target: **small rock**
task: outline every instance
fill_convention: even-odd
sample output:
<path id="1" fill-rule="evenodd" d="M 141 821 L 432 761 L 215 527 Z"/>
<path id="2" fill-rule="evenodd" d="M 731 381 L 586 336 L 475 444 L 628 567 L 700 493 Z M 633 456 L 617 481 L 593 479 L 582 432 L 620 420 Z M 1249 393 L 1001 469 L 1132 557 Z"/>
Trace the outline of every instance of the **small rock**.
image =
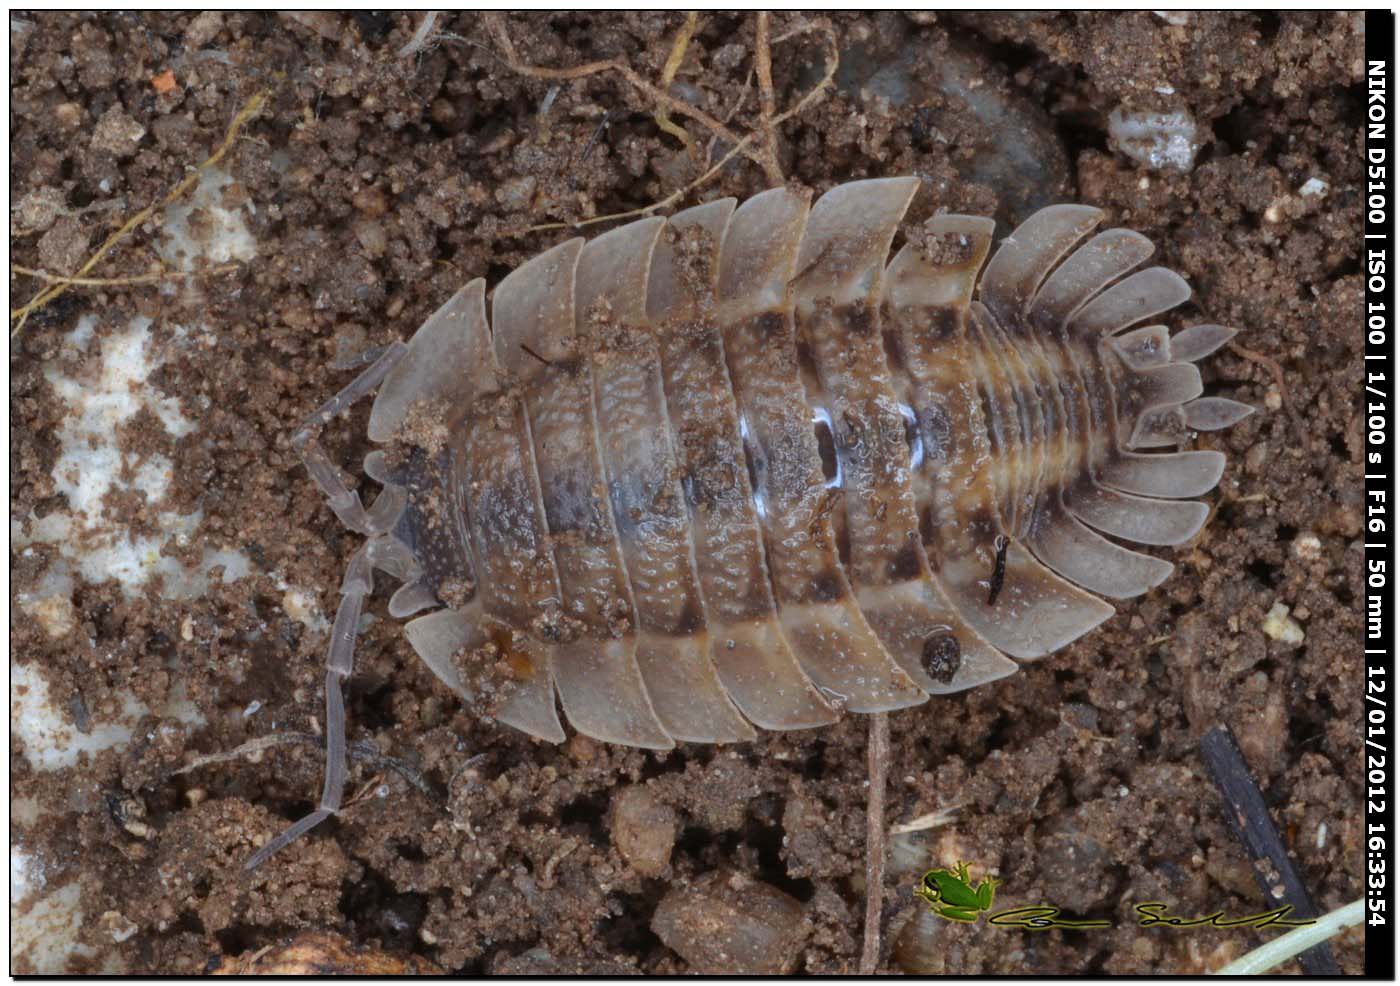
<path id="1" fill-rule="evenodd" d="M 185 32 L 184 39 L 187 47 L 194 49 L 200 48 L 212 41 L 224 27 L 223 13 L 211 10 L 200 13 L 190 23 Z"/>
<path id="2" fill-rule="evenodd" d="M 118 911 L 110 910 L 103 913 L 100 918 L 100 923 L 110 934 L 114 942 L 121 943 L 133 936 L 139 929 L 137 925 Z"/>
<path id="3" fill-rule="evenodd" d="M 337 934 L 321 931 L 309 931 L 277 944 L 252 949 L 231 960 L 221 960 L 221 964 L 212 970 L 215 976 L 262 976 L 341 975 L 374 976 L 441 975 L 443 970 L 426 959 L 416 955 L 398 955 L 371 948 L 355 946 Z"/>
<path id="4" fill-rule="evenodd" d="M 1196 154 L 1202 145 L 1198 137 L 1198 127 L 1190 113 L 1184 109 L 1168 112 L 1128 112 L 1120 107 L 1109 115 L 1109 132 L 1111 140 L 1117 150 L 1152 170 L 1173 170 L 1184 173 L 1192 170 Z"/>
<path id="5" fill-rule="evenodd" d="M 128 157 L 135 153 L 139 142 L 146 132 L 144 128 L 127 114 L 119 104 L 113 104 L 99 120 L 94 130 L 90 145 L 95 150 L 107 152 L 118 158 Z"/>
<path id="6" fill-rule="evenodd" d="M 1263 672 L 1254 672 L 1238 689 L 1239 700 L 1232 714 L 1233 725 L 1241 751 L 1252 768 L 1266 777 L 1273 777 L 1284 765 L 1284 748 L 1288 738 L 1288 718 L 1287 707 L 1282 690 L 1273 686 Z"/>
<path id="7" fill-rule="evenodd" d="M 1311 177 L 1300 186 L 1297 193 L 1302 197 L 1322 197 L 1326 195 L 1329 189 L 1329 184 L 1325 181 L 1315 177 Z"/>
<path id="8" fill-rule="evenodd" d="M 28 192 L 20 201 L 17 210 L 21 227 L 28 231 L 41 231 L 49 229 L 60 214 L 66 210 L 62 191 L 52 186 L 45 186 Z"/>
<path id="9" fill-rule="evenodd" d="M 565 748 L 569 757 L 577 763 L 583 764 L 592 762 L 596 758 L 598 751 L 598 746 L 596 742 L 580 734 L 575 734 L 568 742 Z"/>
<path id="10" fill-rule="evenodd" d="M 354 223 L 353 227 L 356 238 L 366 255 L 372 259 L 382 256 L 387 250 L 387 235 L 382 223 L 372 218 L 365 218 Z"/>
<path id="11" fill-rule="evenodd" d="M 497 189 L 495 196 L 499 204 L 508 211 L 523 211 L 529 208 L 533 200 L 538 181 L 532 176 L 522 176 L 507 180 Z"/>
<path id="12" fill-rule="evenodd" d="M 53 111 L 55 120 L 63 129 L 70 130 L 77 128 L 83 120 L 83 109 L 77 102 L 64 102 L 55 106 Z"/>
<path id="13" fill-rule="evenodd" d="M 1303 560 L 1312 561 L 1321 557 L 1322 549 L 1322 544 L 1318 536 L 1310 532 L 1304 531 L 1295 538 L 1292 545 L 1293 554 Z"/>
<path id="14" fill-rule="evenodd" d="M 535 947 L 517 956 L 502 956 L 495 959 L 490 970 L 492 976 L 522 977 L 565 976 L 571 977 L 588 976 L 618 977 L 637 974 L 635 969 L 607 959 L 584 959 L 568 957 L 557 957 L 544 947 Z"/>
<path id="15" fill-rule="evenodd" d="M 371 217 L 382 217 L 388 210 L 389 204 L 387 196 L 383 190 L 374 186 L 368 186 L 357 191 L 352 198 L 352 203 L 359 212 Z"/>
<path id="16" fill-rule="evenodd" d="M 86 258 L 90 241 L 89 232 L 77 217 L 63 216 L 58 218 L 38 242 L 39 263 L 47 272 L 72 275 Z"/>
<path id="17" fill-rule="evenodd" d="M 680 955 L 696 972 L 734 975 L 757 974 L 790 974 L 797 966 L 801 949 L 812 929 L 802 904 L 777 889 L 731 870 L 719 870 L 702 876 L 689 887 L 676 886 L 661 899 L 650 926 L 666 946 Z"/>
<path id="18" fill-rule="evenodd" d="M 655 878 L 663 875 L 668 868 L 678 829 L 678 819 L 675 811 L 658 800 L 653 792 L 644 786 L 634 785 L 621 790 L 613 797 L 611 815 L 611 838 L 628 864 L 642 876 Z"/>
<path id="19" fill-rule="evenodd" d="M 1046 885 L 1054 888 L 1053 903 L 1071 913 L 1086 914 L 1093 912 L 1107 901 L 1113 890 L 1113 879 L 1107 875 L 1105 864 L 1109 854 L 1093 833 L 1102 829 L 1087 809 L 1082 810 L 1041 842 L 1039 852 L 1042 863 L 1042 875 Z"/>
<path id="20" fill-rule="evenodd" d="M 1293 646 L 1301 645 L 1305 639 L 1305 634 L 1300 624 L 1290 616 L 1290 608 L 1280 602 L 1276 602 L 1265 617 L 1262 627 L 1265 634 L 1271 638 Z"/>

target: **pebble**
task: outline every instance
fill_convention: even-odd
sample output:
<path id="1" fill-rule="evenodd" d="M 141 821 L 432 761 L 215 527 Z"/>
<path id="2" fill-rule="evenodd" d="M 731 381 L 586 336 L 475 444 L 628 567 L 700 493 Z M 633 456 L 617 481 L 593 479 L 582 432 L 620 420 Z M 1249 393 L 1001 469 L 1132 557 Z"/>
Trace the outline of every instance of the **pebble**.
<path id="1" fill-rule="evenodd" d="M 223 28 L 224 24 L 223 14 L 219 11 L 211 10 L 200 13 L 190 23 L 185 32 L 184 39 L 187 47 L 193 49 L 201 48 L 215 38 Z"/>
<path id="2" fill-rule="evenodd" d="M 357 240 L 367 256 L 373 259 L 380 257 L 387 251 L 388 243 L 387 234 L 382 223 L 372 218 L 363 218 L 352 225 Z"/>
<path id="3" fill-rule="evenodd" d="M 1186 109 L 1164 112 L 1128 112 L 1120 107 L 1110 114 L 1108 123 L 1111 143 L 1120 152 L 1151 169 L 1161 171 L 1172 170 L 1183 173 L 1191 171 L 1194 166 L 1195 155 L 1202 145 L 1195 120 Z"/>
<path id="4" fill-rule="evenodd" d="M 40 239 L 37 246 L 41 267 L 47 271 L 66 275 L 74 273 L 86 258 L 90 241 L 90 234 L 78 218 L 71 216 L 62 216 L 55 221 L 52 226 Z"/>
<path id="5" fill-rule="evenodd" d="M 440 975 L 443 970 L 419 955 L 399 955 L 372 948 L 353 945 L 341 936 L 326 931 L 306 931 L 292 939 L 268 946 L 253 948 L 235 958 L 221 958 L 221 964 L 212 970 L 215 976 L 323 976 L 332 975 L 377 976 Z"/>
<path id="6" fill-rule="evenodd" d="M 1305 530 L 1295 538 L 1292 545 L 1293 554 L 1306 561 L 1313 561 L 1322 556 L 1322 544 L 1317 535 Z"/>
<path id="7" fill-rule="evenodd" d="M 556 956 L 546 948 L 537 946 L 517 956 L 512 957 L 503 955 L 495 959 L 490 968 L 490 974 L 494 976 L 517 977 L 618 977 L 636 974 L 636 969 L 608 959 L 583 958 Z"/>
<path id="8" fill-rule="evenodd" d="M 353 194 L 352 203 L 359 212 L 371 217 L 381 217 L 388 211 L 389 205 L 387 195 L 381 188 L 374 186 L 366 186 Z"/>
<path id="9" fill-rule="evenodd" d="M 1326 181 L 1312 176 L 1299 187 L 1298 194 L 1303 197 L 1322 197 L 1326 195 L 1329 189 L 1329 185 Z"/>
<path id="10" fill-rule="evenodd" d="M 661 899 L 650 926 L 666 946 L 684 958 L 694 972 L 732 975 L 789 974 L 797 967 L 802 948 L 812 929 L 801 903 L 773 887 L 733 870 L 719 870 L 701 876 L 690 887 L 676 886 Z"/>
<path id="11" fill-rule="evenodd" d="M 1290 614 L 1290 608 L 1280 602 L 1275 602 L 1263 621 L 1262 628 L 1265 634 L 1271 638 L 1293 646 L 1301 645 L 1305 639 L 1305 634 L 1301 626 Z"/>
<path id="12" fill-rule="evenodd" d="M 139 929 L 137 925 L 118 911 L 110 910 L 103 913 L 100 918 L 100 922 L 111 935 L 113 941 L 117 943 L 124 942 L 135 934 Z"/>
<path id="13" fill-rule="evenodd" d="M 56 121 L 62 128 L 70 130 L 75 129 L 83 122 L 83 108 L 76 102 L 63 102 L 54 107 L 53 113 Z"/>
<path id="14" fill-rule="evenodd" d="M 44 186 L 31 191 L 20 200 L 18 207 L 18 215 L 22 229 L 29 231 L 43 231 L 51 227 L 57 217 L 65 211 L 65 204 L 63 194 L 58 188 L 51 186 Z"/>
<path id="15" fill-rule="evenodd" d="M 516 212 L 524 211 L 529 208 L 533 200 L 537 185 L 537 180 L 532 176 L 528 175 L 509 179 L 503 182 L 495 194 L 497 202 L 506 210 Z"/>
<path id="16" fill-rule="evenodd" d="M 94 129 L 90 145 L 95 150 L 107 152 L 118 158 L 125 158 L 134 154 L 141 139 L 147 131 L 126 113 L 119 104 L 113 104 L 99 120 Z"/>
<path id="17" fill-rule="evenodd" d="M 660 802 L 650 789 L 640 784 L 621 789 L 613 798 L 611 808 L 611 840 L 632 869 L 644 877 L 660 877 L 667 871 L 678 830 L 678 816 L 671 807 Z"/>

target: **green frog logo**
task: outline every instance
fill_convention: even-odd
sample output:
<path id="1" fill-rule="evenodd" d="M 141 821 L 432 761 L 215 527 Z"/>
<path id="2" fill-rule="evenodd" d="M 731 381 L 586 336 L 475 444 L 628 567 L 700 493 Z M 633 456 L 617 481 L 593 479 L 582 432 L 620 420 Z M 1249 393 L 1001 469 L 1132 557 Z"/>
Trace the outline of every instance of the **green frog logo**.
<path id="1" fill-rule="evenodd" d="M 976 923 L 981 913 L 991 910 L 996 888 L 1001 882 L 992 877 L 987 877 L 973 887 L 967 864 L 960 861 L 955 869 L 934 869 L 926 873 L 914 891 L 915 895 L 925 900 L 934 913 L 948 920 L 964 923 Z"/>

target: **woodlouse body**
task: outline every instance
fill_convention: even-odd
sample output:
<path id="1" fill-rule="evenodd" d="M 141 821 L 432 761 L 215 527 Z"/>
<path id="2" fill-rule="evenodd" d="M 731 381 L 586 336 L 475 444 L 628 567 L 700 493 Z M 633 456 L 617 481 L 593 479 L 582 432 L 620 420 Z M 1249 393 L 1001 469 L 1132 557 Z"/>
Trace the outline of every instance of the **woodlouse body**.
<path id="1" fill-rule="evenodd" d="M 518 268 L 495 289 L 488 321 L 484 280 L 474 280 L 312 420 L 312 427 L 383 379 L 371 416 L 368 473 L 386 488 L 367 512 L 304 430 L 308 466 L 342 518 L 372 537 L 350 566 L 330 657 L 328 721 L 341 717 L 339 691 L 371 566 L 404 580 L 389 609 L 409 622 L 410 642 L 445 683 L 507 723 L 552 742 L 565 738 L 554 698 L 576 730 L 605 741 L 665 749 L 676 741 L 725 742 L 833 721 L 841 710 L 888 711 L 995 680 L 1085 634 L 1114 611 L 1101 597 L 1135 597 L 1164 580 L 1172 566 L 1101 536 L 1163 546 L 1185 542 L 1206 520 L 1206 505 L 1189 500 L 1217 484 L 1225 459 L 1218 451 L 1139 452 L 1237 421 L 1249 408 L 1202 394 L 1195 362 L 1234 334 L 1219 326 L 1129 328 L 1186 301 L 1191 291 L 1179 276 L 1159 266 L 1132 273 L 1153 251 L 1142 235 L 1116 228 L 1084 241 L 1102 216 L 1089 206 L 1050 206 L 1016 229 L 982 271 L 992 240 L 992 220 L 938 214 L 890 259 L 890 247 L 919 179 L 900 177 L 838 185 L 815 203 L 788 188 L 704 205 L 559 245 Z M 336 810 L 342 758 L 334 724 L 323 812 Z"/>

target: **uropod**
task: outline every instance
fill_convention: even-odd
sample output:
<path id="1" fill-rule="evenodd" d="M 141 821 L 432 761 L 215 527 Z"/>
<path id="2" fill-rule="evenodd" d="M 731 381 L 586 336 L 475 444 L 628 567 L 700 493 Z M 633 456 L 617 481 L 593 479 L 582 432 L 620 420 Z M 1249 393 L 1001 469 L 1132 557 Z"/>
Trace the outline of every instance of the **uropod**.
<path id="1" fill-rule="evenodd" d="M 355 632 L 375 568 L 402 582 L 388 603 L 415 650 L 447 686 L 494 718 L 549 742 L 566 738 L 558 708 L 574 730 L 602 741 L 651 748 L 751 740 L 757 729 L 817 728 L 849 712 L 882 713 L 994 681 L 1088 633 L 1115 611 L 1106 600 L 1137 597 L 1165 580 L 1173 565 L 1120 544 L 1179 545 L 1201 529 L 1225 456 L 1210 450 L 1154 451 L 1236 422 L 1252 409 L 1229 399 L 1204 396 L 1195 364 L 1235 334 L 1225 326 L 1145 324 L 1191 296 L 1179 274 L 1145 264 L 1154 247 L 1138 232 L 1098 228 L 1100 209 L 1062 204 L 1039 210 L 992 251 L 992 219 L 939 213 L 889 255 L 919 178 L 851 181 L 816 199 L 788 188 L 709 203 L 557 245 L 511 272 L 488 297 L 482 278 L 465 285 L 405 343 L 390 344 L 354 382 L 308 418 L 293 441 L 340 521 L 367 538 L 348 563 L 329 647 L 326 680 L 327 770 L 319 808 L 261 848 L 251 868 L 339 809 L 347 764 L 342 682 L 351 672 Z M 316 440 L 323 423 L 375 389 L 365 470 L 383 489 L 367 509 Z"/>

